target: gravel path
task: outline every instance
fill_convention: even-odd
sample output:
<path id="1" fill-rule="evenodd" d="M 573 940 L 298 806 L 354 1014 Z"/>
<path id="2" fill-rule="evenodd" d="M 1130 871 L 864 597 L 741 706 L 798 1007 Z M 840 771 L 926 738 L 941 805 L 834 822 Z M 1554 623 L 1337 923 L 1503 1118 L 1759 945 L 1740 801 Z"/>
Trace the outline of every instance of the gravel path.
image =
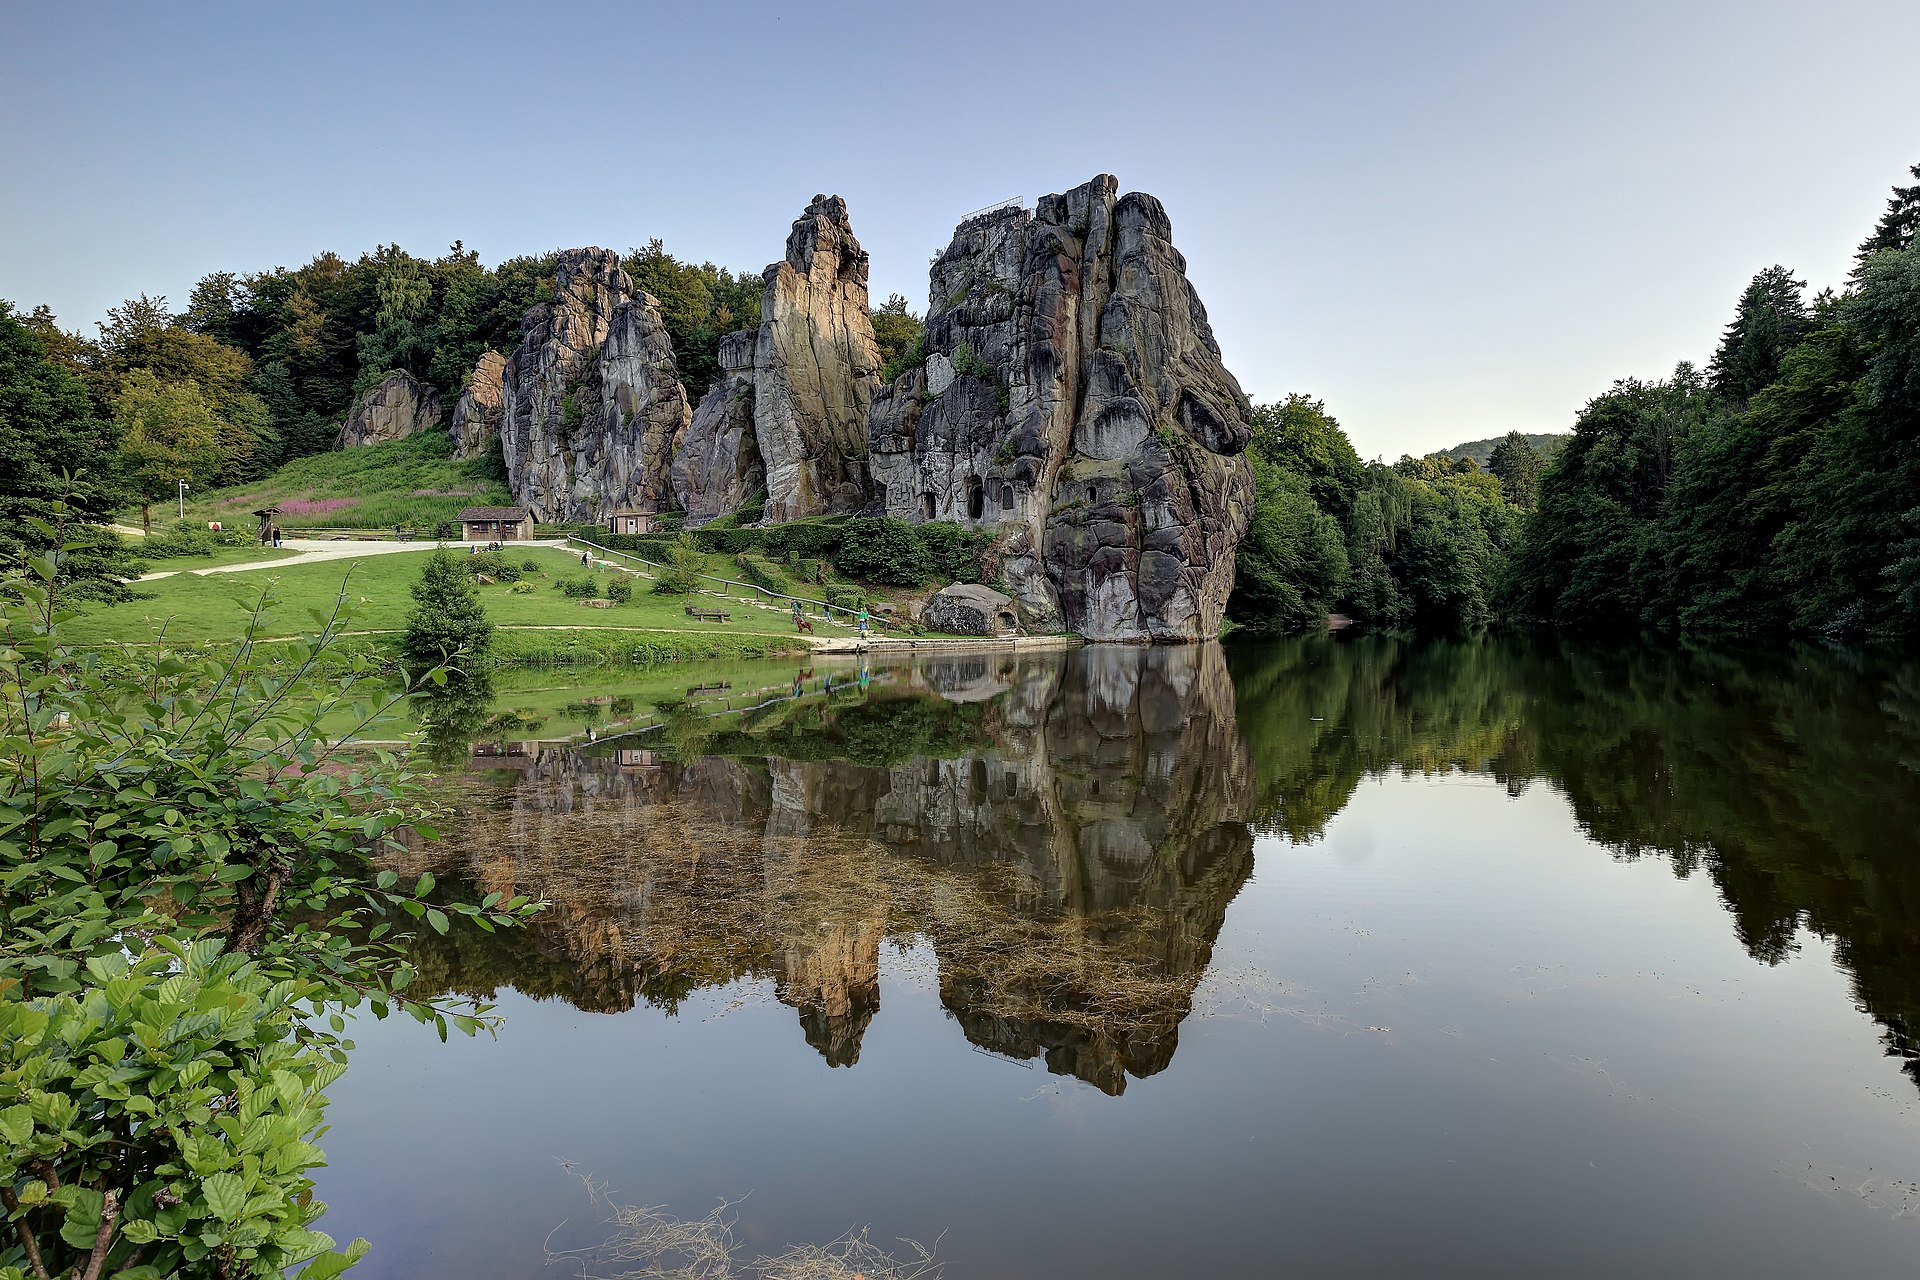
<path id="1" fill-rule="evenodd" d="M 295 551 L 295 555 L 275 559 L 194 569 L 163 571 L 143 575 L 138 581 L 149 581 L 186 573 L 200 576 L 267 569 L 280 569 L 309 563 L 361 559 L 375 555 L 433 551 L 439 544 L 431 541 L 357 540 L 331 541 L 327 540 L 283 539 L 281 549 Z M 503 544 L 511 548 L 532 547 L 567 549 L 568 545 L 564 540 L 530 540 Z M 448 543 L 449 548 L 463 548 L 465 544 Z"/>

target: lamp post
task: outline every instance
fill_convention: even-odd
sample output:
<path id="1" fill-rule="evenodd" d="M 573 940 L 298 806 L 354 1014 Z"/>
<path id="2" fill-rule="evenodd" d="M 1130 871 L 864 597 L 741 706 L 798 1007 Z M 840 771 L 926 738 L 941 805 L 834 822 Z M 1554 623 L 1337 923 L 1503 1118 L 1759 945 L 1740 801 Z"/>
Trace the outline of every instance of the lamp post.
<path id="1" fill-rule="evenodd" d="M 177 483 L 177 492 L 179 503 L 179 519 L 184 523 L 184 494 L 190 486 L 184 479 L 179 479 Z"/>

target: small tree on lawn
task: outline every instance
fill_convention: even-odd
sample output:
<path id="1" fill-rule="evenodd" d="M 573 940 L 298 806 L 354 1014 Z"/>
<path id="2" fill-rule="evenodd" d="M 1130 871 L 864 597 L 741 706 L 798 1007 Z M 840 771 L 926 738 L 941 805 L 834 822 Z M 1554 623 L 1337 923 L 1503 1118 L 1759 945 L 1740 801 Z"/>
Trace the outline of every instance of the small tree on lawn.
<path id="1" fill-rule="evenodd" d="M 408 666 L 417 670 L 443 666 L 458 666 L 484 655 L 495 626 L 488 619 L 475 582 L 461 561 L 443 548 L 430 557 L 418 581 L 410 588 L 417 605 L 410 615 L 402 653 Z"/>

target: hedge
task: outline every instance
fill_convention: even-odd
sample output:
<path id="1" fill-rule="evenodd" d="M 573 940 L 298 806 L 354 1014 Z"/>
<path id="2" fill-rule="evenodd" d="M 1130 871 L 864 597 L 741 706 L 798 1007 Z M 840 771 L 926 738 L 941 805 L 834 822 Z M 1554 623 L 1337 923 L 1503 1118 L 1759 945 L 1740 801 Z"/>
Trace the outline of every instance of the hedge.
<path id="1" fill-rule="evenodd" d="M 847 576 L 896 585 L 918 586 L 932 580 L 979 581 L 982 575 L 982 555 L 994 537 L 990 531 L 967 529 L 950 521 L 911 525 L 897 519 L 877 517 L 834 517 L 825 519 L 796 521 L 769 527 L 705 527 L 687 532 L 699 551 L 735 557 L 752 553 L 784 561 L 789 555 L 826 560 Z M 662 562 L 673 537 L 663 534 L 599 534 L 594 540 L 610 549 L 628 552 Z"/>

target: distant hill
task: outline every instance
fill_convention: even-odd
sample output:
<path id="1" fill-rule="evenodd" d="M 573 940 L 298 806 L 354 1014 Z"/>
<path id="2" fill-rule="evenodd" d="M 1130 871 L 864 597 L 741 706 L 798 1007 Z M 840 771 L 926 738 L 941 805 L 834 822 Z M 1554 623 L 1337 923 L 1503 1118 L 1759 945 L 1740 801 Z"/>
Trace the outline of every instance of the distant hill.
<path id="1" fill-rule="evenodd" d="M 1445 456 L 1455 459 L 1466 457 L 1471 458 L 1484 469 L 1488 464 L 1495 448 L 1505 435 L 1496 437 L 1464 443 L 1443 451 Z M 1525 434 L 1525 438 L 1534 449 L 1546 457 L 1551 457 L 1565 442 L 1572 433 L 1551 433 Z"/>

